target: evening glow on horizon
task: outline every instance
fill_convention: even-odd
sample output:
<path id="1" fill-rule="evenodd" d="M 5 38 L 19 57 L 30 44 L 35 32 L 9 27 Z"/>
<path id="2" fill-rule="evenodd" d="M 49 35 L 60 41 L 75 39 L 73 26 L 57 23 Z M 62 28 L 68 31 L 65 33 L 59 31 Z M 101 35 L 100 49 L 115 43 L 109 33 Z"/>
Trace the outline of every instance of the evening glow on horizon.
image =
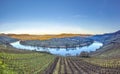
<path id="1" fill-rule="evenodd" d="M 65 33 L 84 34 L 99 34 L 103 33 L 114 32 L 118 30 L 120 30 L 120 0 L 0 0 L 0 33 L 7 33 L 26 34 L 56 34 Z"/>

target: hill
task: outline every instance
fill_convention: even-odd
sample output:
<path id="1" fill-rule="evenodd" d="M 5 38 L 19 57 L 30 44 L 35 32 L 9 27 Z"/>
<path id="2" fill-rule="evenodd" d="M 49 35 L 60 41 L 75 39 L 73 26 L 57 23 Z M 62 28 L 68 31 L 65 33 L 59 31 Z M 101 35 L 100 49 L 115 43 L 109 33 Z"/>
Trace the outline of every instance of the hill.
<path id="1" fill-rule="evenodd" d="M 43 74 L 42 71 L 43 73 L 45 69 L 54 62 L 55 58 L 56 57 L 52 55 L 47 53 L 33 51 L 27 50 L 17 49 L 10 47 L 12 46 L 7 46 L 7 47 L 4 45 L 0 45 L 0 74 Z"/>
<path id="2" fill-rule="evenodd" d="M 112 33 L 101 35 L 97 35 L 95 37 L 94 35 L 92 39 L 103 42 L 104 44 L 105 45 L 96 51 L 92 53 L 95 53 L 93 55 L 95 56 L 100 55 L 98 56 L 111 57 L 117 57 L 115 56 L 120 57 L 119 52 L 120 54 L 120 29 L 119 31 Z"/>
<path id="3" fill-rule="evenodd" d="M 96 57 L 87 58 L 75 57 L 69 57 L 71 56 L 65 57 L 56 57 L 53 55 L 46 53 L 34 51 L 26 50 L 22 50 L 14 48 L 13 48 L 10 46 L 3 45 L 5 44 L 0 45 L 0 74 L 60 74 L 58 73 L 63 74 L 119 74 L 120 72 L 120 60 L 119 56 L 120 50 L 120 33 L 119 31 L 117 32 L 111 34 L 113 35 L 109 36 L 109 34 L 103 36 L 99 35 L 98 40 L 100 37 L 100 41 L 101 41 L 103 37 L 104 41 L 103 39 L 104 46 L 100 49 L 99 49 L 92 54 L 94 56 L 98 56 Z M 47 40 L 47 41 L 52 40 L 58 42 L 59 42 L 59 40 L 63 42 L 68 41 L 68 43 L 79 41 L 79 39 L 84 40 L 85 38 L 85 43 L 87 39 L 89 40 L 93 39 L 92 41 L 95 39 L 91 38 L 94 37 L 94 36 L 86 38 L 75 37 L 67 38 L 55 38 Z M 10 42 L 14 41 L 14 38 L 10 38 L 6 36 L 2 36 L 1 39 L 4 43 L 4 41 Z M 110 57 L 114 57 L 115 58 L 110 58 Z M 108 38 L 104 38 L 108 36 Z M 46 40 L 41 40 L 44 41 Z M 90 38 L 92 39 L 89 39 Z M 70 41 L 72 42 L 69 42 Z"/>
<path id="4" fill-rule="evenodd" d="M 7 37 L 9 36 L 4 35 L 0 35 L 0 44 L 9 44 L 9 43 L 17 41 L 18 39 Z"/>
<path id="5" fill-rule="evenodd" d="M 9 36 L 13 38 L 24 40 L 46 40 L 54 38 L 62 38 L 69 37 L 82 36 L 92 36 L 89 34 L 68 34 L 62 33 L 64 34 L 52 35 L 53 34 L 49 35 L 37 35 L 23 34 L 7 34 L 7 36 Z"/>
<path id="6" fill-rule="evenodd" d="M 66 37 L 64 38 L 55 38 L 47 40 L 29 40 L 21 41 L 20 43 L 23 45 L 36 46 L 44 47 L 55 48 L 73 48 L 78 47 L 87 46 L 93 43 L 93 40 L 88 38 L 82 37 Z"/>

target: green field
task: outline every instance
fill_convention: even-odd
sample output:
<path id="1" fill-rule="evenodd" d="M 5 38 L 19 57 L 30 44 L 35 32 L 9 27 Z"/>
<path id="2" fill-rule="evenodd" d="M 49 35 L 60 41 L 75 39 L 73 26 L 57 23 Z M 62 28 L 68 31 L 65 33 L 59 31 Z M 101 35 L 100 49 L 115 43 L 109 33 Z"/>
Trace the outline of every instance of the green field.
<path id="1" fill-rule="evenodd" d="M 0 52 L 0 74 L 33 74 L 42 73 L 54 60 L 55 56 L 51 55 L 51 54 L 36 52 L 31 52 L 31 51 L 27 53 L 12 53 L 4 52 Z M 2 46 L 1 49 L 3 48 Z"/>
<path id="2" fill-rule="evenodd" d="M 60 57 L 60 56 L 58 57 L 45 52 L 39 52 L 27 50 L 22 50 L 13 48 L 10 46 L 0 45 L 0 74 L 120 74 L 120 58 L 118 57 L 101 57 L 99 56 L 87 58 L 77 57 Z"/>

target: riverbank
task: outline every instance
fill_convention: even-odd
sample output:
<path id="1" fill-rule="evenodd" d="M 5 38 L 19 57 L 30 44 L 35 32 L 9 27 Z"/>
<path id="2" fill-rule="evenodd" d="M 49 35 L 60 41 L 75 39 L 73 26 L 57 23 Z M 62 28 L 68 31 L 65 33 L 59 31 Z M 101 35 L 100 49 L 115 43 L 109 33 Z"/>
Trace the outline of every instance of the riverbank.
<path id="1" fill-rule="evenodd" d="M 20 41 L 16 41 L 18 42 L 11 43 L 12 46 L 19 49 L 33 50 L 38 51 L 43 51 L 48 52 L 55 55 L 66 56 L 70 55 L 68 56 L 74 56 L 78 55 L 83 51 L 91 52 L 92 51 L 97 51 L 95 50 L 103 46 L 103 44 L 99 42 L 94 41 L 91 45 L 87 46 L 72 48 L 66 48 L 68 49 L 64 48 L 46 48 L 35 46 L 28 46 L 20 44 Z"/>

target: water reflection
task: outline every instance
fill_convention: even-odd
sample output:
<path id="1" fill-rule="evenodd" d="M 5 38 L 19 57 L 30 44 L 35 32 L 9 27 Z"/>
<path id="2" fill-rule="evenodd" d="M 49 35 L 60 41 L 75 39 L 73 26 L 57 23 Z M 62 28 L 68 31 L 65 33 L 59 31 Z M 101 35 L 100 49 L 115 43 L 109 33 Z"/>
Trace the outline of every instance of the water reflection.
<path id="1" fill-rule="evenodd" d="M 92 44 L 88 46 L 81 47 L 71 48 L 66 48 L 68 49 L 64 48 L 48 48 L 33 46 L 29 46 L 21 45 L 19 41 L 16 42 L 10 44 L 12 45 L 12 46 L 16 48 L 23 49 L 33 50 L 40 51 L 44 51 L 52 53 L 52 54 L 65 56 L 68 55 L 66 56 L 72 55 L 70 56 L 75 56 L 80 54 L 80 52 L 84 51 L 91 52 L 89 51 L 94 51 L 102 46 L 103 44 L 99 42 L 96 42 L 96 41 Z"/>

